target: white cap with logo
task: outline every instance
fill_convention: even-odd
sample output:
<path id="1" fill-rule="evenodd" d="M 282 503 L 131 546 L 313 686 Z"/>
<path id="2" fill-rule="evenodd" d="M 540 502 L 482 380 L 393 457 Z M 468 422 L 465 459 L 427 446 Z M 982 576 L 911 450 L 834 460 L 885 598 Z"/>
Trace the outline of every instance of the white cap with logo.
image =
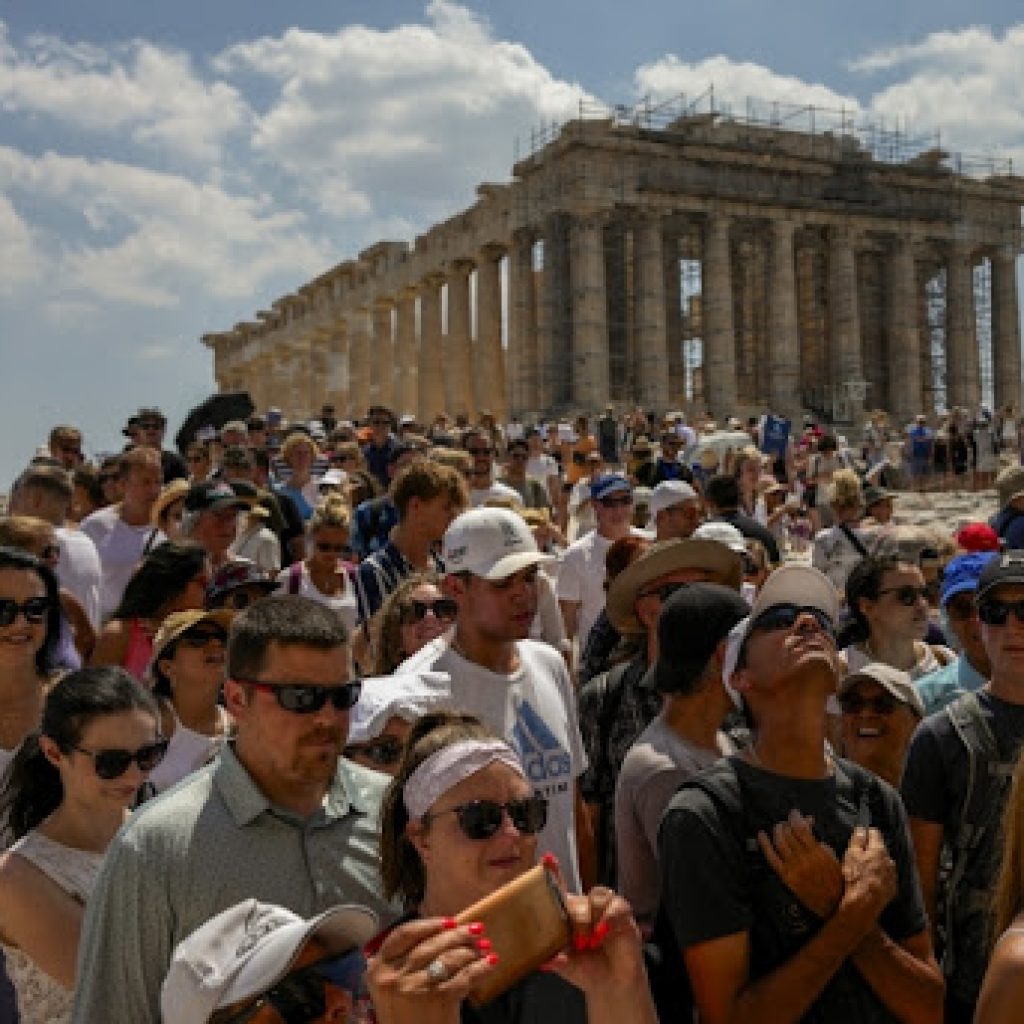
<path id="1" fill-rule="evenodd" d="M 446 573 L 468 572 L 488 580 L 502 580 L 525 568 L 554 561 L 552 557 L 539 552 L 530 528 L 521 516 L 509 510 L 489 507 L 473 509 L 461 514 L 453 521 L 444 535 L 442 555 Z"/>

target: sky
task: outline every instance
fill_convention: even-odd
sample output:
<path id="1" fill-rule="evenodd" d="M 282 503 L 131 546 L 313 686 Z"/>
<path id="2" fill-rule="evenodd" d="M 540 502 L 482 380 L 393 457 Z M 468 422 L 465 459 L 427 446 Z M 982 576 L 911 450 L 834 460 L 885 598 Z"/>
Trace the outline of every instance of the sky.
<path id="1" fill-rule="evenodd" d="M 477 182 L 508 180 L 515 154 L 536 128 L 589 107 L 698 95 L 713 84 L 718 104 L 741 112 L 748 99 L 844 108 L 857 118 L 939 136 L 948 149 L 1024 160 L 1024 16 L 1011 0 L 878 0 L 810 5 L 803 0 L 719 0 L 714 4 L 667 0 L 461 0 L 292 0 L 176 0 L 175 4 L 116 0 L 51 0 L 37 4 L 0 2 L 0 352 L 7 370 L 0 375 L 0 490 L 5 489 L 57 421 L 82 427 L 89 453 L 115 450 L 126 417 L 141 405 L 162 407 L 173 432 L 189 409 L 213 392 L 212 356 L 200 343 L 201 334 L 229 328 L 316 275 L 381 239 L 407 239 L 472 203 Z"/>

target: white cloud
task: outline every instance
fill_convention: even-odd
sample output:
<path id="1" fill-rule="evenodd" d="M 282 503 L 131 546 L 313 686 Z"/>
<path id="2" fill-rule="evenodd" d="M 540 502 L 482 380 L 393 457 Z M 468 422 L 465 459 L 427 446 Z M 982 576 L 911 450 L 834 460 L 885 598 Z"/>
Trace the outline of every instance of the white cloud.
<path id="1" fill-rule="evenodd" d="M 18 290 L 36 279 L 42 262 L 31 227 L 19 214 L 7 196 L 0 194 L 0 269 L 0 294 L 14 295 Z"/>
<path id="2" fill-rule="evenodd" d="M 69 43 L 51 36 L 33 36 L 20 49 L 11 44 L 5 25 L 0 22 L 0 107 L 10 114 L 43 115 L 62 123 L 70 130 L 121 137 L 125 134 L 138 145 L 180 158 L 207 163 L 217 160 L 224 138 L 244 126 L 250 113 L 235 87 L 220 81 L 206 83 L 196 75 L 188 55 L 139 40 L 106 49 L 91 44 Z"/>
<path id="3" fill-rule="evenodd" d="M 480 180 L 507 178 L 513 157 L 515 132 L 526 132 L 540 121 L 571 116 L 581 101 L 594 101 L 581 86 L 557 79 L 522 46 L 495 39 L 489 26 L 473 13 L 449 0 L 434 0 L 426 7 L 426 24 L 409 24 L 383 31 L 353 25 L 327 35 L 292 29 L 277 37 L 265 37 L 231 47 L 214 60 L 214 67 L 226 75 L 252 73 L 278 80 L 281 93 L 258 118 L 252 142 L 257 153 L 290 176 L 326 213 L 346 219 L 385 215 L 402 206 L 427 217 L 439 215 L 438 203 L 454 196 L 469 197 Z"/>

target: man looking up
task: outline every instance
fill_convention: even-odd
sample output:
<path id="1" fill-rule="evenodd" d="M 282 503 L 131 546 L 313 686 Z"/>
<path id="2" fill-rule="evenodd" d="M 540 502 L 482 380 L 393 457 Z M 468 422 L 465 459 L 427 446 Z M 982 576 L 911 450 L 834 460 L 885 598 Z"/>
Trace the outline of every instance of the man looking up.
<path id="1" fill-rule="evenodd" d="M 159 994 L 175 945 L 219 912 L 250 897 L 309 917 L 342 902 L 368 907 L 386 922 L 393 914 L 380 895 L 377 812 L 382 789 L 375 789 L 370 773 L 360 774 L 358 786 L 339 758 L 346 743 L 350 709 L 359 698 L 359 682 L 350 682 L 350 655 L 343 623 L 328 607 L 299 596 L 288 595 L 257 601 L 234 619 L 228 641 L 225 704 L 236 724 L 236 736 L 216 758 L 162 798 L 138 810 L 111 845 L 87 907 L 80 946 L 74 1019 L 77 1024 L 158 1024 Z"/>
<path id="2" fill-rule="evenodd" d="M 124 453 L 119 457 L 118 472 L 122 487 L 122 498 L 119 503 L 99 509 L 80 523 L 80 531 L 95 544 L 102 572 L 99 607 L 101 620 L 108 618 L 118 606 L 124 589 L 154 531 L 150 521 L 152 506 L 161 492 L 162 472 L 159 451 L 148 447 L 139 447 Z M 152 540 L 151 547 L 164 538 L 160 535 Z"/>
<path id="3" fill-rule="evenodd" d="M 858 765 L 826 754 L 826 701 L 836 691 L 839 663 L 833 637 L 839 602 L 830 581 L 815 568 L 785 565 L 769 577 L 746 618 L 731 631 L 722 676 L 743 699 L 752 728 L 752 746 L 742 754 L 721 760 L 685 784 L 669 805 L 659 835 L 663 909 L 686 966 L 702 1024 L 738 1021 L 827 1022 L 834 1024 L 899 1021 L 938 1024 L 942 1018 L 942 978 L 934 958 L 899 794 Z"/>
<path id="4" fill-rule="evenodd" d="M 449 673 L 452 708 L 476 714 L 516 749 L 535 791 L 549 800 L 549 819 L 539 838 L 539 848 L 556 854 L 570 890 L 578 892 L 581 887 L 580 860 L 588 871 L 590 846 L 576 780 L 586 766 L 578 725 L 572 685 L 562 657 L 552 645 L 527 639 L 538 606 L 538 568 L 552 559 L 538 551 L 529 528 L 521 516 L 502 508 L 479 508 L 464 513 L 454 520 L 444 536 L 445 590 L 458 604 L 455 631 L 432 642 L 398 668 L 399 672 L 435 671 Z"/>

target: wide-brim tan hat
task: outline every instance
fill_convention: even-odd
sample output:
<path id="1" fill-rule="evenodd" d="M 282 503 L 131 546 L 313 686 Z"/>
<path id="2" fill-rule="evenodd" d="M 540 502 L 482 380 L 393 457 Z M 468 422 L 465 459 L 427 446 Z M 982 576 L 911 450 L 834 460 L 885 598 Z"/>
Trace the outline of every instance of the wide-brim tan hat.
<path id="1" fill-rule="evenodd" d="M 715 574 L 715 581 L 739 591 L 742 583 L 742 558 L 719 541 L 686 538 L 666 541 L 654 545 L 616 577 L 609 587 L 606 604 L 606 613 L 613 626 L 621 633 L 635 634 L 645 632 L 636 616 L 635 605 L 639 590 L 652 581 L 664 575 L 685 569 L 702 569 Z"/>
<path id="2" fill-rule="evenodd" d="M 204 621 L 212 621 L 226 631 L 230 628 L 234 612 L 228 609 L 207 610 L 197 609 L 184 610 L 186 611 L 173 612 L 166 616 L 154 637 L 151 664 L 155 663 L 163 654 L 167 647 L 194 626 Z"/>
<path id="3" fill-rule="evenodd" d="M 178 478 L 169 482 L 161 491 L 151 507 L 150 524 L 158 528 L 160 518 L 171 505 L 177 501 L 183 501 L 189 490 L 190 485 L 187 479 Z"/>

